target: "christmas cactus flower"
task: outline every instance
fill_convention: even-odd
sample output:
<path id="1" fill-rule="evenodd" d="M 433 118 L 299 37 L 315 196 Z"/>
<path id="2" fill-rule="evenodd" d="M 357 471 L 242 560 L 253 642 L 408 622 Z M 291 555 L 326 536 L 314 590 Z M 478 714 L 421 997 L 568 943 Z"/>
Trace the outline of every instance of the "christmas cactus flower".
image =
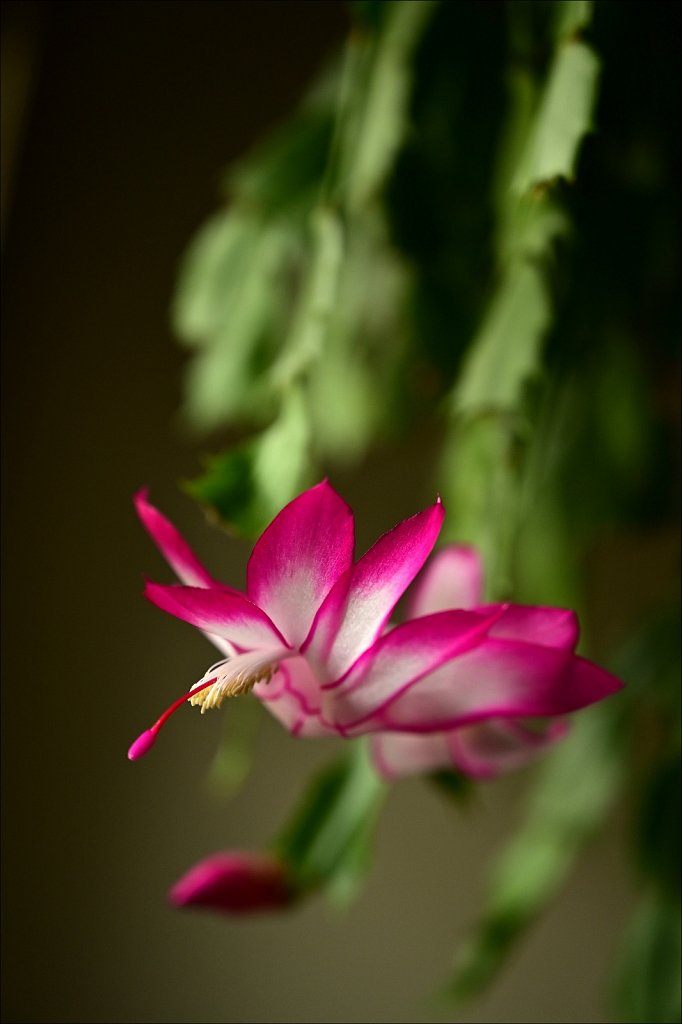
<path id="1" fill-rule="evenodd" d="M 259 538 L 248 563 L 245 594 L 217 581 L 209 574 L 171 524 L 148 501 L 145 491 L 136 496 L 137 511 L 145 527 L 180 579 L 181 585 L 146 584 L 146 596 L 158 607 L 200 629 L 226 655 L 130 746 L 129 757 L 134 760 L 149 750 L 166 719 L 187 700 L 204 710 L 220 706 L 225 699 L 252 691 L 293 734 L 309 736 L 397 732 L 401 749 L 387 747 L 385 738 L 375 741 L 376 760 L 386 774 L 402 774 L 427 755 L 426 733 L 437 747 L 451 731 L 483 721 L 562 715 L 607 696 L 621 686 L 613 677 L 572 653 L 578 634 L 574 615 L 562 610 L 501 605 L 464 609 L 460 605 L 476 603 L 450 593 L 442 597 L 445 558 L 440 558 L 417 594 L 416 615 L 396 627 L 388 624 L 394 607 L 425 562 L 437 538 L 444 515 L 440 501 L 385 533 L 357 562 L 353 561 L 354 529 L 352 512 L 325 480 L 288 503 Z"/>
<path id="2" fill-rule="evenodd" d="M 392 778 L 450 767 L 475 778 L 491 778 L 526 763 L 568 732 L 568 722 L 561 717 L 541 726 L 530 716 L 564 714 L 620 688 L 620 682 L 574 652 L 578 639 L 578 620 L 573 612 L 551 607 L 482 606 L 483 568 L 477 552 L 468 546 L 450 546 L 436 553 L 416 584 L 409 608 L 410 616 L 417 617 L 452 607 L 475 610 L 484 615 L 499 611 L 482 644 L 442 666 L 416 690 L 384 710 L 387 729 L 410 728 L 412 720 L 424 727 L 424 717 L 414 702 L 431 706 L 433 732 L 387 731 L 372 737 L 372 758 L 381 775 Z"/>
<path id="3" fill-rule="evenodd" d="M 381 703 L 397 688 L 407 687 L 457 653 L 476 644 L 497 615 L 446 609 L 384 632 L 393 608 L 424 563 L 438 536 L 443 517 L 441 500 L 387 532 L 359 561 L 353 562 L 354 524 L 351 510 L 325 480 L 292 500 L 275 518 L 256 543 L 248 564 L 245 594 L 213 579 L 169 521 L 148 502 L 146 491 L 136 495 L 136 507 L 142 522 L 183 584 L 177 585 L 146 584 L 146 597 L 158 607 L 200 629 L 226 655 L 131 745 L 129 757 L 136 760 L 150 749 L 167 718 L 187 700 L 204 710 L 220 706 L 225 699 L 252 691 L 294 735 L 322 735 L 346 732 L 335 720 L 336 688 L 342 682 L 344 709 L 350 707 L 346 690 L 361 678 Z"/>

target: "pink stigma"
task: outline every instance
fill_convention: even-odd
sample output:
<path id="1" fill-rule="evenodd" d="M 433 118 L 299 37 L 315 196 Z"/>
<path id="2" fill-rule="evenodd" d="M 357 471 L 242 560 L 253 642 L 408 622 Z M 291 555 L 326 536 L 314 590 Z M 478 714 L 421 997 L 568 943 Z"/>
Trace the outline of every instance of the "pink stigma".
<path id="1" fill-rule="evenodd" d="M 146 754 L 155 743 L 157 734 L 152 729 L 148 729 L 139 736 L 130 747 L 128 751 L 128 758 L 131 760 L 137 760 Z"/>
<path id="2" fill-rule="evenodd" d="M 145 731 L 133 742 L 128 751 L 128 758 L 132 761 L 142 758 L 151 749 L 155 742 L 158 732 L 170 716 L 192 696 L 215 683 L 218 677 L 217 676 L 198 685 L 178 699 L 163 713 L 153 726 Z"/>

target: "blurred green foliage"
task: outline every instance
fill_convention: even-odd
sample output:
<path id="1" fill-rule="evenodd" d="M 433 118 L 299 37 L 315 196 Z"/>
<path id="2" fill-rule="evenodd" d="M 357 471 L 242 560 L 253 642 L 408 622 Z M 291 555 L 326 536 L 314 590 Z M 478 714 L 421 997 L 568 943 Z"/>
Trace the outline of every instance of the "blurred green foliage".
<path id="1" fill-rule="evenodd" d="M 230 526 L 253 537 L 296 492 L 336 466 L 357 464 L 377 444 L 397 443 L 419 424 L 430 422 L 442 445 L 435 485 L 448 510 L 444 539 L 472 542 L 484 552 L 489 597 L 575 607 L 590 634 L 586 583 L 593 545 L 609 531 L 663 529 L 679 520 L 679 408 L 674 387 L 679 371 L 679 94 L 677 5 L 544 0 L 498 3 L 368 2 L 351 4 L 353 24 L 345 50 L 331 62 L 293 117 L 225 175 L 225 205 L 197 235 L 182 263 L 173 313 L 176 332 L 188 351 L 184 415 L 217 449 L 188 490 Z M 627 791 L 635 821 L 633 876 L 642 898 L 620 958 L 612 995 L 618 1020 L 679 1020 L 679 594 L 671 591 L 668 605 L 622 639 L 609 664 L 629 684 L 622 696 L 578 718 L 572 736 L 540 766 L 524 823 L 495 868 L 482 918 L 458 956 L 449 992 L 462 999 L 492 981 L 511 947 L 561 884 L 582 846 L 602 827 L 611 806 Z M 382 793 L 361 747 L 317 781 L 277 845 L 304 887 L 323 886 L 349 896 L 368 865 L 372 829 Z"/>
<path id="2" fill-rule="evenodd" d="M 355 896 L 370 866 L 375 825 L 388 788 L 377 776 L 372 766 L 367 742 L 359 740 L 350 745 L 348 753 L 316 778 L 274 844 L 277 854 L 288 866 L 295 884 L 301 893 L 323 886 L 331 900 L 343 906 Z"/>

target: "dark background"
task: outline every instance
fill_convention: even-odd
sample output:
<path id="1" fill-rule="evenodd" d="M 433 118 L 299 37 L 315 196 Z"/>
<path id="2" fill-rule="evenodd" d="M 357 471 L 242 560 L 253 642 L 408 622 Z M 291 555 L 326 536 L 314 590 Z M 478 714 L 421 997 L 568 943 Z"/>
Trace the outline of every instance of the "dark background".
<path id="1" fill-rule="evenodd" d="M 329 2 L 5 3 L 3 11 L 3 470 L 4 519 L 3 828 L 3 1002 L 6 1021 L 431 1021 L 454 1017 L 426 1000 L 447 973 L 452 952 L 479 908 L 488 864 L 521 815 L 526 774 L 486 787 L 476 808 L 458 816 L 419 780 L 396 786 L 380 829 L 376 863 L 365 895 L 344 917 L 316 901 L 282 918 L 239 922 L 170 911 L 165 905 L 165 890 L 193 861 L 219 848 L 261 846 L 279 826 L 311 768 L 326 761 L 334 744 L 294 741 L 269 719 L 263 728 L 254 775 L 231 804 L 208 792 L 204 780 L 220 734 L 220 716 L 179 716 L 151 758 L 133 766 L 124 757 L 128 744 L 213 657 L 201 637 L 150 608 L 140 597 L 142 574 L 170 579 L 133 516 L 131 494 L 145 482 L 218 575 L 240 586 L 249 548 L 212 532 L 175 483 L 196 472 L 200 447 L 177 422 L 182 354 L 171 338 L 168 313 L 178 259 L 197 226 L 217 204 L 221 169 L 285 115 L 348 26 L 345 4 Z M 623 825 L 617 821 L 592 850 L 489 997 L 455 1018 L 464 1021 L 592 1021 L 602 1019 L 606 969 L 630 905 Z M 370 462 L 361 474 L 333 481 L 357 509 L 360 546 L 429 500 L 424 438 L 414 438 L 411 448 Z M 653 577 L 668 548 L 638 556 L 644 573 Z M 418 466 L 418 479 L 405 475 L 404 465 Z"/>

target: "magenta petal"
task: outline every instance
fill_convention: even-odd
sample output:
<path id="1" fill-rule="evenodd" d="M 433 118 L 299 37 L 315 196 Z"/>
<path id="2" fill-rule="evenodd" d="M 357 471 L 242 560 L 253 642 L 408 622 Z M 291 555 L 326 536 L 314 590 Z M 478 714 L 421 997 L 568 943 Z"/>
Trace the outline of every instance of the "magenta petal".
<path id="1" fill-rule="evenodd" d="M 290 881 L 286 867 L 279 859 L 271 855 L 246 852 L 227 852 L 206 858 L 190 869 L 169 891 L 169 900 L 175 907 L 198 906 L 222 912 L 241 914 L 280 909 L 290 904 L 295 897 L 295 891 Z"/>
<path id="2" fill-rule="evenodd" d="M 437 538 L 445 514 L 440 499 L 436 504 L 399 524 L 380 538 L 364 556 L 338 580 L 319 611 L 303 649 L 308 649 L 314 662 L 324 668 L 328 679 L 339 679 L 381 633 L 394 607 L 427 558 Z"/>
<path id="3" fill-rule="evenodd" d="M 573 656 L 561 681 L 561 694 L 548 694 L 547 703 L 554 707 L 552 711 L 530 711 L 528 717 L 564 714 L 582 708 L 619 692 L 623 687 L 623 682 L 613 675 L 587 659 L 577 656 Z"/>
<path id="4" fill-rule="evenodd" d="M 258 540 L 251 555 L 247 570 L 247 591 L 249 598 L 265 611 L 278 626 L 292 646 L 298 646 L 306 637 L 316 611 L 334 583 L 352 564 L 354 544 L 354 525 L 352 511 L 327 482 L 323 481 L 294 499 L 280 512 Z"/>
<path id="5" fill-rule="evenodd" d="M 204 631 L 222 637 L 242 650 L 257 650 L 263 648 L 288 647 L 281 635 L 265 613 L 239 593 L 215 589 L 186 587 L 175 585 L 167 586 L 148 582 L 145 589 L 145 596 L 156 606 Z"/>
<path id="6" fill-rule="evenodd" d="M 413 732 L 441 731 L 492 718 L 518 718 L 562 715 L 588 705 L 618 691 L 622 686 L 619 680 L 586 660 L 553 648 L 487 637 L 477 648 L 456 657 L 384 706 L 376 709 L 371 721 L 363 724 L 363 731 L 389 729 Z"/>
<path id="7" fill-rule="evenodd" d="M 481 613 L 489 612 L 498 607 L 502 612 L 490 631 L 490 636 L 502 639 L 518 640 L 569 651 L 574 650 L 579 638 L 579 626 L 576 614 L 569 610 L 552 607 L 512 605 L 493 605 L 476 608 Z"/>
<path id="8" fill-rule="evenodd" d="M 147 500 L 148 491 L 146 488 L 139 491 L 134 497 L 135 508 L 143 525 L 158 548 L 181 582 L 189 586 L 210 587 L 218 585 L 194 554 L 187 543 L 169 520 Z"/>
<path id="9" fill-rule="evenodd" d="M 483 640 L 493 618 L 466 611 L 447 611 L 406 622 L 387 633 L 359 658 L 341 683 L 326 685 L 326 713 L 328 718 L 343 729 L 356 728 L 401 697 L 410 688 L 417 687 L 421 679 L 458 654 L 470 650 Z"/>
<path id="10" fill-rule="evenodd" d="M 410 618 L 417 617 L 448 609 L 473 609 L 483 601 L 483 566 L 479 555 L 475 549 L 469 546 L 446 546 L 435 553 L 419 577 L 413 589 L 408 614 Z"/>

